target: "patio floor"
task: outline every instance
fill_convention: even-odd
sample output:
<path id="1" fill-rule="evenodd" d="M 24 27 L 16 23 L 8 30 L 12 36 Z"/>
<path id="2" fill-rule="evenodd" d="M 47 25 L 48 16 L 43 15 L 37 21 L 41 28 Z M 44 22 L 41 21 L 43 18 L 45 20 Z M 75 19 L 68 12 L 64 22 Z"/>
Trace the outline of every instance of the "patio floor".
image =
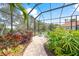
<path id="1" fill-rule="evenodd" d="M 23 56 L 47 56 L 46 52 L 43 46 L 43 45 L 46 41 L 46 38 L 44 37 L 34 36 L 32 39 L 32 41 L 27 48 L 26 48 L 24 53 Z"/>

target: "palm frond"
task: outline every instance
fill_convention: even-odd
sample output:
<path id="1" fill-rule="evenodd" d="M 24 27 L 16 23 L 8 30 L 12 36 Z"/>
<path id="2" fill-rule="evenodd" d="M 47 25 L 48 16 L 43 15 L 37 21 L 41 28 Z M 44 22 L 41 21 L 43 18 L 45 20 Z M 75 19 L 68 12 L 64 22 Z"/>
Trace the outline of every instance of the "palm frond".
<path id="1" fill-rule="evenodd" d="M 19 11 L 20 9 L 23 14 L 24 20 L 25 23 L 28 19 L 28 14 L 25 8 L 20 4 L 16 4 L 16 7 L 18 7 Z"/>

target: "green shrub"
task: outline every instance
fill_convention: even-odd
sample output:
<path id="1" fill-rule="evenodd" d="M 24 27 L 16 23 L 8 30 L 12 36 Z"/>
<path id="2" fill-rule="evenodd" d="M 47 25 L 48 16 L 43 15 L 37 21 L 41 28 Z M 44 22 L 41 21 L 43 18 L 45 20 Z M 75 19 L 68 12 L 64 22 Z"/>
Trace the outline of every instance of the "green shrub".
<path id="1" fill-rule="evenodd" d="M 62 28 L 57 28 L 55 29 L 53 30 L 55 31 L 48 32 L 48 39 L 47 46 L 49 50 L 54 52 L 55 55 L 62 56 L 60 55 L 67 56 L 72 56 L 79 55 L 79 30 L 75 31 L 76 30 L 65 30 Z"/>

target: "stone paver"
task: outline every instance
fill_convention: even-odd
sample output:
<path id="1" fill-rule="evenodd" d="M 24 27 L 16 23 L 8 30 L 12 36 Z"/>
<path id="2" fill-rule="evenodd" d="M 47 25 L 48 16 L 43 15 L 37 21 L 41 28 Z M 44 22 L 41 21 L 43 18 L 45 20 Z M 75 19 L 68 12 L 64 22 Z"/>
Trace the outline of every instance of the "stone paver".
<path id="1" fill-rule="evenodd" d="M 47 56 L 47 55 L 44 49 L 43 44 L 45 41 L 46 43 L 46 39 L 43 37 L 36 36 L 32 38 L 32 41 L 27 48 L 26 48 L 24 53 L 23 56 Z"/>

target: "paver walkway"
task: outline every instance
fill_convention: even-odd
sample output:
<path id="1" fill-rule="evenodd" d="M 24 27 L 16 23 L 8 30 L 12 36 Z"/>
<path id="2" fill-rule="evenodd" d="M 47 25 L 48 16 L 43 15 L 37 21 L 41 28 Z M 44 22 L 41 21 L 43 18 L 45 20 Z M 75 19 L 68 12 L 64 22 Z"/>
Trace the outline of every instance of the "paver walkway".
<path id="1" fill-rule="evenodd" d="M 34 36 L 32 39 L 32 41 L 27 48 L 26 48 L 24 53 L 23 56 L 47 56 L 47 55 L 43 46 L 43 43 L 46 42 L 46 38 L 44 37 Z"/>

